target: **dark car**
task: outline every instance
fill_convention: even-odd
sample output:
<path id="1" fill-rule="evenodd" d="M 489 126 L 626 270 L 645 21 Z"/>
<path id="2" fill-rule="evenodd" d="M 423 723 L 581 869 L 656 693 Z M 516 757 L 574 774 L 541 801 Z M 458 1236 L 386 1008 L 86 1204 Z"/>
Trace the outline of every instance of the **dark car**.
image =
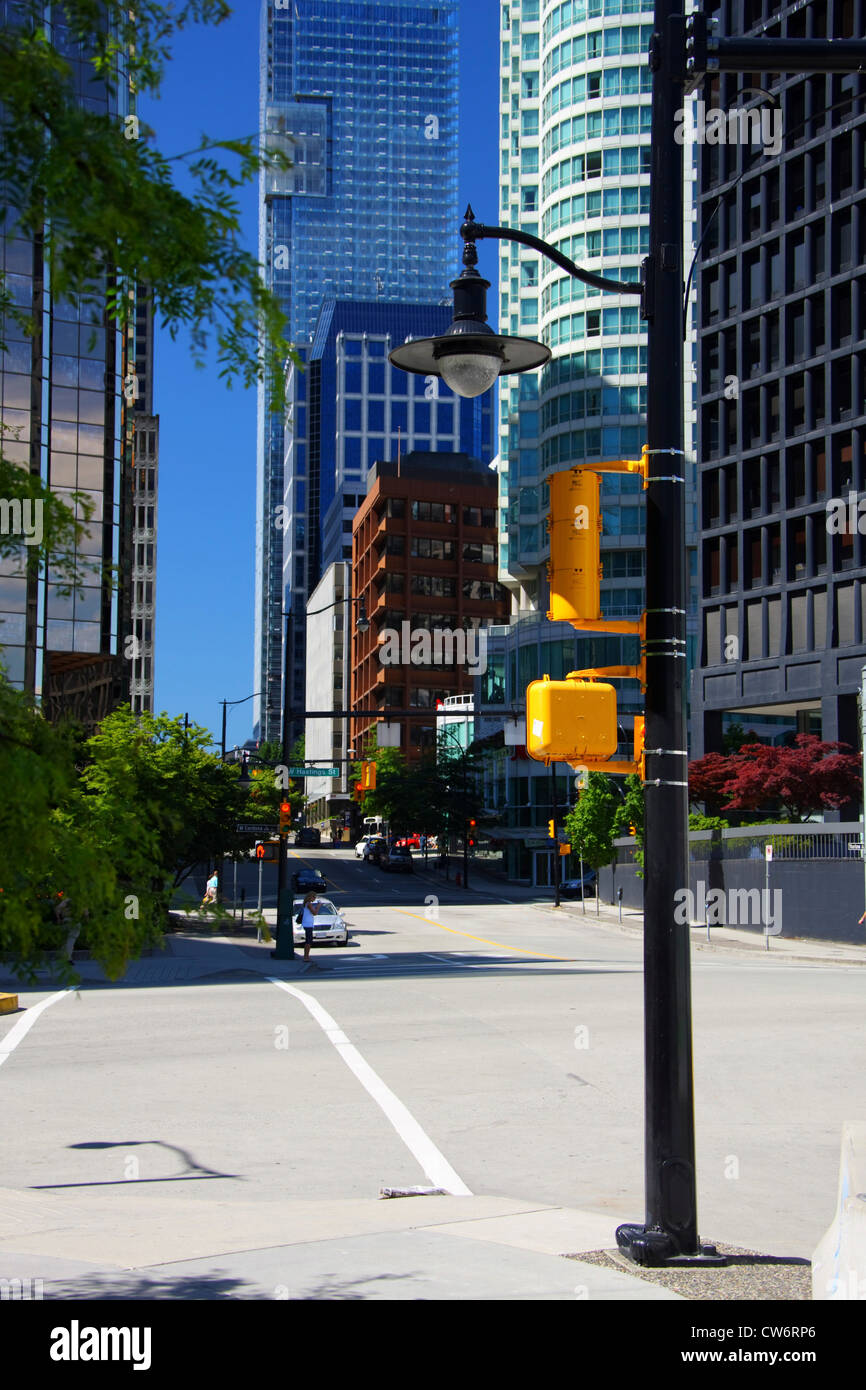
<path id="1" fill-rule="evenodd" d="M 585 870 L 582 881 L 580 877 L 570 879 L 563 882 L 560 887 L 560 895 L 565 898 L 574 898 L 579 899 L 585 895 L 594 896 L 597 875 L 595 870 Z"/>
<path id="2" fill-rule="evenodd" d="M 296 847 L 319 847 L 321 844 L 321 833 L 317 828 L 309 827 L 302 827 L 296 832 L 295 841 Z"/>
<path id="3" fill-rule="evenodd" d="M 292 875 L 292 886 L 295 893 L 304 894 L 310 891 L 318 892 L 327 888 L 327 880 L 317 869 L 302 868 Z"/>
<path id="4" fill-rule="evenodd" d="M 408 846 L 399 844 L 392 847 L 380 857 L 379 862 L 384 871 L 412 872 L 414 867 L 411 852 Z"/>

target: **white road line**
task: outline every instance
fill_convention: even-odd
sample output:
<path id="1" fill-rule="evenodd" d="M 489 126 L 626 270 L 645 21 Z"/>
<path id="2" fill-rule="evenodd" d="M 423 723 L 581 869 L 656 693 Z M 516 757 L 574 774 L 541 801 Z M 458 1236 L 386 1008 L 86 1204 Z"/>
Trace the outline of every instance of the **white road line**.
<path id="1" fill-rule="evenodd" d="M 75 987 L 70 986 L 48 997 L 37 1004 L 28 1008 L 24 1017 L 19 1020 L 5 1037 L 0 1040 L 0 1066 L 4 1063 L 33 1026 L 42 1011 L 71 993 L 75 991 Z"/>
<path id="2" fill-rule="evenodd" d="M 432 1184 L 455 1196 L 472 1196 L 471 1192 L 399 1098 L 390 1090 L 353 1045 L 331 1016 L 316 999 L 284 981 L 274 977 L 266 977 L 274 984 L 300 1001 L 320 1026 L 346 1064 L 380 1107 L 402 1140 L 421 1166 L 425 1174 Z"/>

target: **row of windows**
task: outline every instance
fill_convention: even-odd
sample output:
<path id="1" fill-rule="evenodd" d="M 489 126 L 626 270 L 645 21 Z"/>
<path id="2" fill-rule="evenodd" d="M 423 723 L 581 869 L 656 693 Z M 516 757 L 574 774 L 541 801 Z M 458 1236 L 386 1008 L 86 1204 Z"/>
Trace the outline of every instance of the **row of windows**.
<path id="1" fill-rule="evenodd" d="M 559 434 L 544 443 L 542 449 L 542 465 L 545 471 L 588 461 L 597 461 L 603 458 L 637 458 L 644 441 L 644 433 L 639 426 L 616 428 L 593 428 Z"/>
<path id="2" fill-rule="evenodd" d="M 726 390 L 729 396 L 741 389 L 742 382 L 775 370 L 781 363 L 781 338 L 785 343 L 785 363 L 792 366 L 820 352 L 827 343 L 827 311 L 829 306 L 829 341 L 837 348 L 849 344 L 853 339 L 855 320 L 859 325 L 859 337 L 866 335 L 866 279 L 866 275 L 856 280 L 844 281 L 832 287 L 829 294 L 821 293 L 789 302 L 783 309 L 745 319 L 721 333 L 706 335 L 702 343 L 702 388 L 705 393 Z"/>
<path id="3" fill-rule="evenodd" d="M 701 481 L 701 523 L 705 530 L 736 524 L 751 517 L 780 511 L 783 507 L 796 508 L 822 502 L 829 518 L 832 509 L 826 505 L 832 499 L 841 499 L 845 505 L 843 525 L 850 529 L 850 490 L 866 486 L 866 443 L 863 448 L 862 465 L 858 476 L 853 469 L 853 448 L 849 432 L 839 431 L 829 437 L 830 458 L 828 473 L 827 440 L 823 435 L 812 441 L 786 445 L 781 452 L 770 452 L 704 471 Z M 859 532 L 859 510 L 855 526 Z"/>
<path id="4" fill-rule="evenodd" d="M 546 287 L 542 296 L 543 309 L 546 314 L 565 304 L 601 296 L 604 292 L 579 280 L 572 278 L 564 278 Z M 605 235 L 605 259 L 614 253 L 612 248 L 618 244 L 627 248 L 627 253 L 639 255 L 640 233 L 643 229 L 648 235 L 648 228 L 634 228 L 615 229 Z M 606 274 L 612 278 L 637 283 L 639 276 L 639 267 L 618 267 L 614 265 L 606 268 Z"/>
<path id="5" fill-rule="evenodd" d="M 153 505 L 139 506 L 135 508 L 135 525 L 137 529 L 147 529 L 152 530 L 154 526 L 154 517 L 155 509 Z"/>
<path id="6" fill-rule="evenodd" d="M 788 594 L 785 609 L 780 596 L 769 596 L 748 601 L 742 605 L 743 619 L 741 628 L 738 605 L 734 604 L 707 610 L 704 615 L 704 648 L 701 663 L 706 666 L 721 666 L 733 661 L 753 661 L 799 653 L 823 651 L 829 645 L 835 647 L 862 642 L 866 604 L 866 585 L 861 581 L 836 585 L 830 605 L 827 588 L 814 588 L 804 592 Z M 783 614 L 786 620 L 784 635 L 782 626 Z"/>
<path id="7" fill-rule="evenodd" d="M 563 394 L 548 401 L 541 408 L 541 428 L 545 430 L 572 421 L 600 415 L 609 416 L 618 415 L 645 414 L 647 401 L 647 387 L 645 386 L 595 387 Z"/>
<path id="8" fill-rule="evenodd" d="M 134 602 L 136 606 L 152 605 L 153 601 L 154 586 L 152 581 L 136 581 L 134 588 Z"/>
<path id="9" fill-rule="evenodd" d="M 635 578 L 642 578 L 645 573 L 645 552 L 640 550 L 604 550 L 601 555 L 604 579 Z"/>
<path id="10" fill-rule="evenodd" d="M 542 184 L 542 195 L 545 200 L 560 189 L 572 184 L 603 177 L 635 176 L 649 173 L 651 165 L 651 151 L 649 147 L 627 146 L 594 151 L 562 160 L 545 175 Z"/>
<path id="11" fill-rule="evenodd" d="M 855 401 L 855 384 L 858 373 L 862 382 L 866 354 L 859 354 L 855 364 L 850 357 L 833 361 L 828 393 L 824 363 L 803 372 L 790 373 L 765 385 L 745 391 L 739 399 L 724 399 L 703 405 L 701 414 L 702 450 L 713 455 L 732 453 L 741 448 L 754 448 L 778 438 L 784 421 L 784 436 L 820 427 L 828 421 L 828 401 L 830 420 L 837 422 L 863 410 L 862 394 Z"/>
<path id="12" fill-rule="evenodd" d="M 608 27 L 570 38 L 557 45 L 545 59 L 543 66 L 543 82 L 547 82 L 565 67 L 601 57 L 643 53 L 647 51 L 652 31 L 652 25 L 630 25 L 621 27 Z"/>
<path id="13" fill-rule="evenodd" d="M 542 370 L 541 389 L 544 394 L 558 386 L 589 377 L 645 374 L 647 370 L 647 345 L 637 345 L 632 347 L 596 349 L 564 355 L 554 359 Z"/>
<path id="14" fill-rule="evenodd" d="M 390 403 L 390 424 L 386 426 L 386 405 L 385 401 L 346 399 L 344 409 L 344 427 L 347 431 L 360 432 L 365 428 L 370 432 L 383 432 L 389 428 L 393 433 L 399 426 L 404 432 L 408 429 L 409 415 L 407 399 L 392 399 Z M 454 435 L 456 424 L 456 403 L 453 399 L 437 404 L 434 415 L 429 402 L 416 400 L 412 414 L 413 431 L 418 433 L 429 434 L 435 422 L 439 433 Z"/>
<path id="15" fill-rule="evenodd" d="M 601 310 L 592 310 L 582 313 L 566 315 L 548 326 L 544 335 L 548 345 L 553 348 L 564 342 L 595 336 L 610 336 L 642 332 L 638 308 L 636 306 Z"/>
<path id="16" fill-rule="evenodd" d="M 652 74 L 648 68 L 635 65 L 621 69 L 614 68 L 569 78 L 560 83 L 545 97 L 542 110 L 544 124 L 561 109 L 588 101 L 632 95 L 652 93 Z"/>
<path id="17" fill-rule="evenodd" d="M 449 575 L 411 575 L 410 594 L 427 597 L 455 598 L 457 594 L 457 580 Z M 494 601 L 504 596 L 504 591 L 496 581 L 479 579 L 466 579 L 461 581 L 461 591 L 463 598 L 473 600 Z M 390 595 L 405 593 L 405 574 L 390 572 L 386 574 L 384 592 Z M 495 546 L 484 547 L 490 551 L 490 563 L 495 563 Z"/>
<path id="18" fill-rule="evenodd" d="M 573 143 L 578 144 L 587 140 L 644 134 L 651 134 L 651 106 L 647 103 L 639 105 L 629 105 L 573 116 L 562 121 L 546 134 L 542 145 L 545 162 L 561 148 Z"/>
<path id="19" fill-rule="evenodd" d="M 565 0 L 546 17 L 543 28 L 544 45 L 547 45 L 551 39 L 564 28 L 589 18 L 614 15 L 638 13 L 645 9 L 651 9 L 650 5 L 640 3 L 640 0 Z"/>
<path id="20" fill-rule="evenodd" d="M 587 194 L 574 195 L 559 202 L 545 214 L 543 236 L 547 240 L 557 228 L 570 222 L 605 217 L 648 215 L 650 191 L 648 186 L 632 186 L 593 191 Z"/>
<path id="21" fill-rule="evenodd" d="M 838 273 L 854 264 L 854 242 L 853 209 L 849 208 L 831 217 L 831 259 L 828 267 L 826 221 L 822 218 L 788 234 L 783 244 L 777 239 L 745 252 L 742 256 L 731 257 L 704 271 L 702 277 L 702 320 L 705 325 L 736 314 L 741 310 L 761 306 L 780 296 L 812 287 L 815 281 L 828 273 Z"/>

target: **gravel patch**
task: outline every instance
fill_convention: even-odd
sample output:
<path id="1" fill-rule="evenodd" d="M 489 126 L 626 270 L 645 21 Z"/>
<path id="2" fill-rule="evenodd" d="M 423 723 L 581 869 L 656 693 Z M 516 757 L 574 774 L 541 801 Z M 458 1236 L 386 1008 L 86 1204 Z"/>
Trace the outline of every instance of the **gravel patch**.
<path id="1" fill-rule="evenodd" d="M 759 1252 L 715 1242 L 704 1242 L 715 1244 L 718 1252 L 728 1257 L 727 1266 L 680 1266 L 665 1268 L 644 1267 L 634 1264 L 617 1250 L 601 1250 L 570 1254 L 566 1258 L 614 1269 L 651 1282 L 691 1300 L 734 1301 L 746 1300 L 811 1301 L 811 1263 L 807 1259 L 766 1255 Z"/>

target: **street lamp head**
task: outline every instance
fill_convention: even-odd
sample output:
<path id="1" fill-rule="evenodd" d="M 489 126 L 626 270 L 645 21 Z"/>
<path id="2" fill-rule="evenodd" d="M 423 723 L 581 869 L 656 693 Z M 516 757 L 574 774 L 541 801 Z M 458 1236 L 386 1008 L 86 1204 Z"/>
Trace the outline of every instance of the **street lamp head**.
<path id="1" fill-rule="evenodd" d="M 490 388 L 499 376 L 531 370 L 545 364 L 551 356 L 549 348 L 534 340 L 497 335 L 487 322 L 486 295 L 491 284 L 476 271 L 477 252 L 471 236 L 471 220 L 460 230 L 464 234 L 463 271 L 451 284 L 454 294 L 454 318 L 446 333 L 434 338 L 409 340 L 389 354 L 390 363 L 403 370 L 426 376 L 440 376 L 457 396 L 469 398 L 479 396 Z"/>
<path id="2" fill-rule="evenodd" d="M 361 633 L 365 632 L 369 629 L 370 623 L 366 611 L 366 597 L 361 595 L 358 599 L 358 613 L 356 621 L 356 630 Z"/>

